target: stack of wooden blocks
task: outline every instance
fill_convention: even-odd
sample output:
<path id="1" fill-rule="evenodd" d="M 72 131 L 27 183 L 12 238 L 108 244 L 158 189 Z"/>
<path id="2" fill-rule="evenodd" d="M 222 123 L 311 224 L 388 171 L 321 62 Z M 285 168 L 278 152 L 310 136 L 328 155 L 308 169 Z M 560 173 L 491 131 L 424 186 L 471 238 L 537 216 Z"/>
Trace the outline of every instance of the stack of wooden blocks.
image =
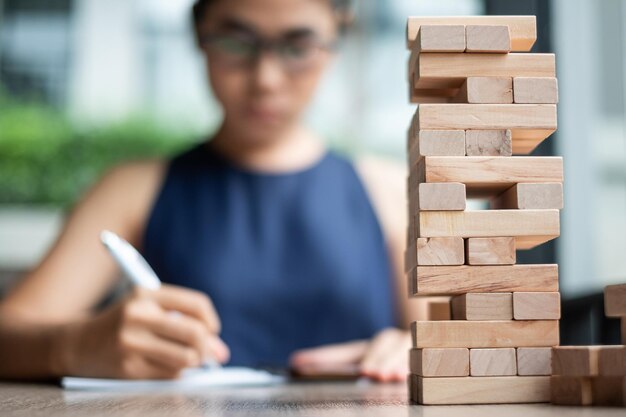
<path id="1" fill-rule="evenodd" d="M 536 21 L 534 16 L 477 16 L 473 17 L 409 17 L 407 35 L 410 49 L 409 74 L 411 101 L 419 104 L 409 130 L 409 223 L 406 262 L 410 294 L 414 296 L 451 296 L 451 320 L 412 322 L 413 348 L 410 353 L 410 395 L 413 402 L 424 404 L 447 404 L 548 402 L 550 398 L 551 348 L 559 344 L 560 303 L 557 265 L 516 265 L 516 250 L 533 248 L 560 235 L 559 211 L 562 207 L 563 162 L 559 157 L 511 156 L 529 154 L 556 129 L 557 85 L 554 54 L 519 53 L 529 51 L 536 39 Z M 467 198 L 483 199 L 490 209 L 467 210 Z"/>
<path id="2" fill-rule="evenodd" d="M 626 345 L 626 300 L 626 284 L 609 286 L 605 290 L 605 311 L 607 316 L 621 318 L 622 345 L 617 346 L 563 346 L 554 348 L 552 359 L 553 376 L 551 381 L 552 389 L 551 403 L 559 405 L 589 405 L 612 406 L 626 406 Z"/>

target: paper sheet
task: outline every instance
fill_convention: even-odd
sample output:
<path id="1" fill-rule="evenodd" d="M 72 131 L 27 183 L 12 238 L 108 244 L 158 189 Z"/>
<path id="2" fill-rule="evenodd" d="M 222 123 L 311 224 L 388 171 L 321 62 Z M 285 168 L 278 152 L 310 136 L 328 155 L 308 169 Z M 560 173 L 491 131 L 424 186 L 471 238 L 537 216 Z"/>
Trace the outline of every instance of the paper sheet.
<path id="1" fill-rule="evenodd" d="M 285 381 L 284 377 L 272 374 L 266 371 L 240 367 L 226 367 L 209 369 L 197 368 L 184 370 L 179 380 L 133 380 L 98 378 L 66 377 L 62 378 L 61 385 L 68 390 L 128 390 L 175 389 L 189 387 L 217 387 L 267 385 L 279 384 Z"/>

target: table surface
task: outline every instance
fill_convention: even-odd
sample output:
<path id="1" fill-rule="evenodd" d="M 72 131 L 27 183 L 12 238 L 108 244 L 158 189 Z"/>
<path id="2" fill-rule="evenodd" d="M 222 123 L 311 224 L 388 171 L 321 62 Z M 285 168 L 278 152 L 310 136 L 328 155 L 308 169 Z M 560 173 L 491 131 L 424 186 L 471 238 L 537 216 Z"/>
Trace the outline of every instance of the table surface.
<path id="1" fill-rule="evenodd" d="M 337 382 L 291 383 L 280 386 L 239 388 L 197 389 L 180 391 L 120 392 L 90 392 L 66 391 L 52 385 L 9 383 L 0 383 L 0 416 L 71 416 L 78 415 L 90 417 L 105 415 L 141 417 L 139 416 L 249 416 L 339 416 L 352 415 L 360 417 L 375 416 L 387 417 L 402 416 L 446 417 L 463 416 L 471 417 L 500 416 L 540 417 L 545 416 L 625 416 L 625 408 L 600 408 L 552 406 L 547 404 L 525 405 L 424 406 L 409 405 L 407 401 L 407 390 L 405 384 L 375 384 L 361 381 L 357 382 Z"/>

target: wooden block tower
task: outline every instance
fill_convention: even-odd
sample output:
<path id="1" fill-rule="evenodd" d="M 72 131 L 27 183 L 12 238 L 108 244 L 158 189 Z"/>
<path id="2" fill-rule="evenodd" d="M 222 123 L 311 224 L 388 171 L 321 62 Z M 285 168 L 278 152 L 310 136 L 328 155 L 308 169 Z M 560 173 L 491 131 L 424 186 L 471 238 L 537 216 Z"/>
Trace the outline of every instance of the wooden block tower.
<path id="1" fill-rule="evenodd" d="M 413 348 L 410 353 L 410 395 L 413 402 L 424 404 L 455 404 L 548 402 L 550 398 L 551 348 L 559 344 L 560 297 L 558 291 L 558 265 L 516 265 L 516 250 L 530 249 L 559 236 L 559 211 L 563 203 L 563 158 L 526 156 L 556 130 L 557 85 L 554 55 L 528 53 L 536 39 L 536 20 L 534 16 L 475 16 L 471 17 L 409 17 L 408 26 L 410 100 L 418 105 L 409 130 L 408 146 L 410 173 L 408 182 L 409 220 L 406 265 L 411 296 L 451 296 L 451 320 L 412 322 Z M 466 204 L 467 198 L 481 199 L 488 203 L 490 209 L 468 210 Z"/>

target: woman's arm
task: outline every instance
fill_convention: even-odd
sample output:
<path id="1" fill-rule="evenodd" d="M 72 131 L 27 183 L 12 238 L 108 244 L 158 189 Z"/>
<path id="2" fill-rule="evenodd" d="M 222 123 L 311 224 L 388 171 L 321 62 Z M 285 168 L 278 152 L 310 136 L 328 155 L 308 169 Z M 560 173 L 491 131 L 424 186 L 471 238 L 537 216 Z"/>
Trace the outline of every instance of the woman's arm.
<path id="1" fill-rule="evenodd" d="M 96 316 L 92 316 L 92 308 L 112 286 L 118 273 L 115 264 L 98 241 L 101 229 L 111 229 L 136 246 L 140 246 L 144 225 L 164 174 L 164 163 L 155 161 L 129 164 L 114 169 L 92 188 L 71 213 L 59 238 L 41 263 L 20 282 L 0 304 L 0 378 L 37 378 L 70 374 L 87 374 L 95 376 L 156 377 L 174 376 L 178 370 L 199 360 L 191 347 L 207 352 L 208 331 L 218 331 L 219 321 L 207 298 L 195 292 L 166 286 L 157 292 L 136 291 L 119 303 Z M 185 317 L 176 318 L 166 314 L 172 308 L 188 310 Z M 226 356 L 226 347 L 220 346 L 222 358 Z"/>

